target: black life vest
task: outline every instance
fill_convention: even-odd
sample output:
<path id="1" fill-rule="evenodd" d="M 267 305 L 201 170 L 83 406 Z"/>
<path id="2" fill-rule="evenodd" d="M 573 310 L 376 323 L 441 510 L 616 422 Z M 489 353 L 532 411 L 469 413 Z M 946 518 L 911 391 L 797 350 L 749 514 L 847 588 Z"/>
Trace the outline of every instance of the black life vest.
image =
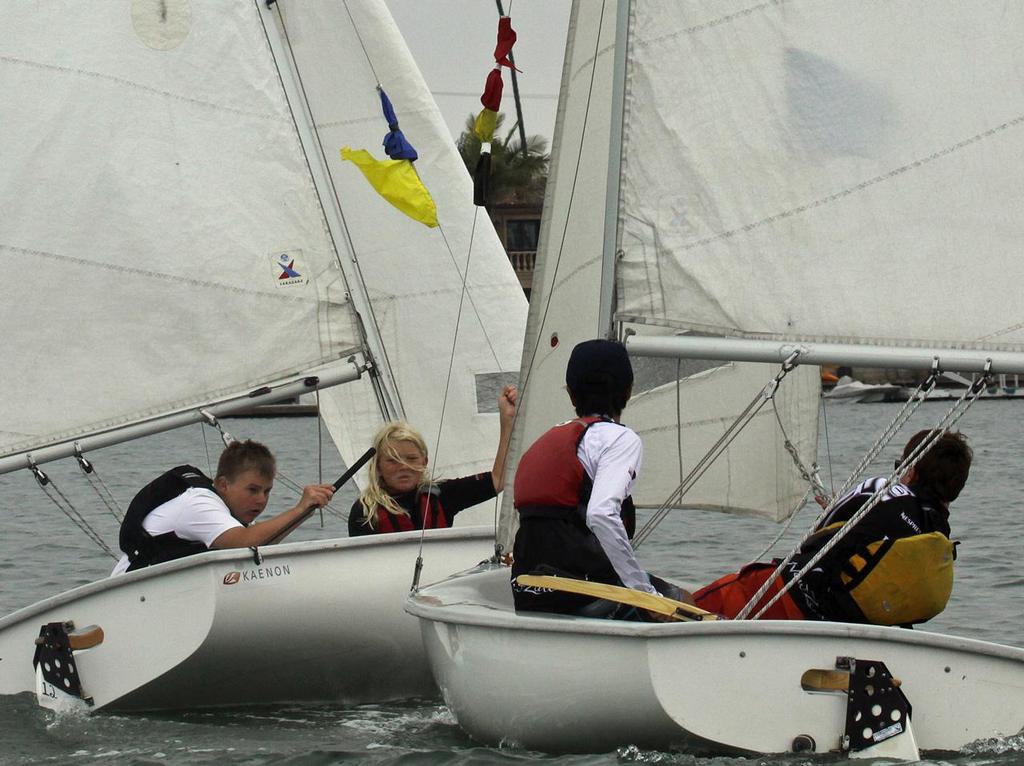
<path id="1" fill-rule="evenodd" d="M 585 596 L 519 587 L 514 580 L 520 574 L 556 574 L 621 586 L 619 578 L 598 540 L 586 525 L 586 511 L 593 485 L 576 453 L 587 430 L 597 422 L 615 422 L 608 418 L 592 416 L 573 420 L 550 429 L 523 454 L 517 469 L 514 485 L 514 500 L 520 523 L 513 548 L 512 587 L 516 610 L 574 612 L 594 599 Z M 620 512 L 628 534 L 631 538 L 635 525 L 635 510 L 631 498 L 626 497 Z"/>
<path id="2" fill-rule="evenodd" d="M 409 531 L 420 529 L 449 528 L 452 524 L 447 518 L 439 498 L 439 488 L 434 484 L 429 491 L 421 491 L 416 494 L 416 502 L 420 509 L 421 526 L 416 526 L 410 516 L 406 514 L 393 514 L 382 507 L 378 507 L 376 518 L 377 527 L 375 531 L 379 533 L 387 533 Z"/>
<path id="3" fill-rule="evenodd" d="M 805 588 L 799 582 L 795 590 L 798 600 L 809 601 L 813 612 L 826 619 L 872 624 L 903 625 L 924 622 L 940 613 L 946 606 L 952 590 L 955 545 L 949 538 L 948 511 L 924 489 L 896 484 L 819 566 L 821 573 L 809 573 Z M 847 522 L 884 483 L 884 479 L 869 479 L 848 494 L 814 535 L 806 541 L 787 573 L 789 578 L 845 526 Z"/>
<path id="4" fill-rule="evenodd" d="M 120 527 L 119 546 L 129 559 L 129 571 L 203 552 L 209 549 L 200 542 L 184 540 L 171 532 L 153 536 L 144 529 L 143 522 L 147 515 L 158 507 L 182 494 L 190 488 L 199 488 L 215 491 L 213 482 L 197 468 L 189 465 L 182 465 L 169 470 L 148 484 L 136 494 L 131 502 Z"/>

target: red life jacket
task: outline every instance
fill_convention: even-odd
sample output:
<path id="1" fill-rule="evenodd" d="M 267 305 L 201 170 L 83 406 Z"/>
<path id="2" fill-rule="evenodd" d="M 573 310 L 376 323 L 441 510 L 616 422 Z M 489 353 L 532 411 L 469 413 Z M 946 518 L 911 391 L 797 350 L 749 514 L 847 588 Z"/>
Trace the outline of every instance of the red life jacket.
<path id="1" fill-rule="evenodd" d="M 784 580 L 780 577 L 775 577 L 775 564 L 755 563 L 743 567 L 740 571 L 724 576 L 692 594 L 696 605 L 706 610 L 714 612 L 730 619 L 734 618 L 757 592 L 767 579 L 773 578 L 773 583 L 750 612 L 750 617 L 757 613 L 762 607 L 784 587 Z M 787 591 L 760 619 L 777 620 L 800 620 L 806 617 Z"/>
<path id="2" fill-rule="evenodd" d="M 585 470 L 577 455 L 579 445 L 585 433 L 594 423 L 607 421 L 607 418 L 592 416 L 576 419 L 552 428 L 535 441 L 520 459 L 514 483 L 514 504 L 517 509 L 535 508 L 563 508 L 576 509 L 581 502 L 581 491 L 587 478 Z"/>
<path id="3" fill-rule="evenodd" d="M 596 422 L 614 422 L 602 417 L 585 417 L 554 427 L 540 437 L 523 455 L 518 466 L 514 486 L 514 502 L 521 521 L 513 547 L 512 591 L 516 610 L 572 613 L 594 599 L 588 597 L 520 587 L 514 580 L 520 574 L 555 574 L 617 585 L 621 584 L 599 541 L 586 525 L 586 510 L 593 485 L 577 454 L 578 447 L 587 430 Z M 632 534 L 634 517 L 632 501 L 626 497 L 621 513 L 628 534 Z"/>
<path id="4" fill-rule="evenodd" d="M 378 505 L 376 520 L 378 533 L 387 533 L 409 531 L 419 528 L 427 529 L 444 528 L 451 526 L 445 514 L 439 498 L 435 493 L 423 492 L 416 495 L 423 522 L 422 528 L 414 526 L 412 517 L 405 514 L 394 514 Z"/>

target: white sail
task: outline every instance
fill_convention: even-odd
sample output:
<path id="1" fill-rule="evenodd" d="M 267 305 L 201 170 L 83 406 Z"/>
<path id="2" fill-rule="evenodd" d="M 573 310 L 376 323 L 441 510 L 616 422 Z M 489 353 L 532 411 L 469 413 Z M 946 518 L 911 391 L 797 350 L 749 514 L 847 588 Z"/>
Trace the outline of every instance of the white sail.
<path id="1" fill-rule="evenodd" d="M 472 183 L 438 109 L 384 3 L 378 2 L 306 2 L 287 5 L 282 12 L 284 27 L 327 163 L 330 177 L 355 257 L 346 268 L 358 268 L 373 307 L 361 319 L 374 325 L 388 356 L 383 361 L 401 399 L 401 414 L 426 436 L 435 475 L 450 478 L 490 469 L 499 435 L 495 401 L 501 383 L 515 383 L 526 319 L 527 301 L 484 209 L 472 208 Z M 432 229 L 403 215 L 378 196 L 353 165 L 340 161 L 340 147 L 364 148 L 383 160 L 382 140 L 387 130 L 375 84 L 380 83 L 395 106 L 401 129 L 420 154 L 414 166 L 436 202 L 440 227 Z M 322 414 L 347 463 L 367 449 L 383 418 L 369 382 L 363 381 L 321 393 Z M 461 293 L 468 264 L 467 293 Z M 455 353 L 450 380 L 448 374 L 454 344 Z"/>
<path id="2" fill-rule="evenodd" d="M 0 181 L 0 252 L 10 271 L 0 286 L 0 321 L 6 330 L 2 381 L 7 392 L 0 402 L 0 456 L 239 393 L 349 355 L 360 345 L 345 287 L 256 7 L 249 3 L 139 2 L 17 3 L 6 6 L 0 50 L 0 118 L 5 134 Z"/>
<path id="3" fill-rule="evenodd" d="M 1024 83 L 1005 74 L 1024 68 L 1019 36 L 1024 7 L 1006 2 L 778 3 L 755 7 L 739 2 L 685 5 L 661 0 L 632 4 L 623 177 L 623 234 L 619 315 L 658 325 L 741 337 L 964 347 L 981 340 L 984 348 L 1024 349 L 1018 291 L 1024 267 L 1016 253 L 1024 231 L 1020 212 L 1024 194 L 1015 174 L 1024 145 Z"/>
<path id="4" fill-rule="evenodd" d="M 583 340 L 604 335 L 611 329 L 598 320 L 603 271 L 616 259 L 605 259 L 606 219 L 611 218 L 613 248 L 633 255 L 633 211 L 617 204 L 618 185 L 627 183 L 633 149 L 632 122 L 624 121 L 621 143 L 625 154 L 620 171 L 616 135 L 617 123 L 615 47 L 618 18 L 615 3 L 575 5 L 570 22 L 551 174 L 547 190 L 539 256 L 521 376 L 526 385 L 515 436 L 516 454 L 549 427 L 574 415 L 564 388 L 564 370 L 573 345 Z M 637 377 L 633 397 L 622 420 L 641 435 L 645 446 L 645 461 L 634 497 L 639 506 L 658 507 L 778 370 L 766 365 L 728 364 L 700 373 L 710 365 L 677 367 L 675 363 L 633 359 Z M 684 497 L 681 505 L 782 518 L 792 512 L 806 488 L 784 447 L 784 440 L 769 404 L 720 460 Z M 788 436 L 809 465 L 816 451 L 817 371 L 795 370 L 776 396 Z M 649 318 L 624 314 L 621 303 L 615 314 L 618 331 L 663 332 L 667 330 L 642 324 Z M 662 154 L 651 161 L 660 163 L 668 184 L 675 180 L 671 156 Z M 617 292 L 622 293 L 622 276 L 616 271 Z M 510 510 L 511 499 L 506 492 L 505 507 Z M 671 229 L 671 220 L 656 223 Z"/>

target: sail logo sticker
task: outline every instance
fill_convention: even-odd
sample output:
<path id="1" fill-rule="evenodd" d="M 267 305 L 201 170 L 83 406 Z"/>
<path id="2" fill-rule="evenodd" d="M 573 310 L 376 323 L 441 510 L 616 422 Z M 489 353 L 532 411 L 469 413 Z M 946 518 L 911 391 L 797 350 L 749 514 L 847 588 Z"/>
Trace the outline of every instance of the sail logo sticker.
<path id="1" fill-rule="evenodd" d="M 232 585 L 238 583 L 241 578 L 240 572 L 236 571 L 232 571 L 225 575 L 223 579 L 223 584 L 228 585 Z"/>
<path id="2" fill-rule="evenodd" d="M 301 251 L 294 250 L 274 253 L 270 256 L 273 266 L 273 271 L 275 282 L 278 287 L 289 287 L 306 284 L 308 281 L 307 270 L 303 260 Z"/>

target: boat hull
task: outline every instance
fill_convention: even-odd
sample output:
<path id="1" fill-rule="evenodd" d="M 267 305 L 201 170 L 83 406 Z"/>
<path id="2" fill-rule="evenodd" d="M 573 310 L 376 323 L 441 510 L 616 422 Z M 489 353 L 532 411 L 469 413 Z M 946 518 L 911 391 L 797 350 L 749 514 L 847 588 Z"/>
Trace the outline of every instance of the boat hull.
<path id="1" fill-rule="evenodd" d="M 820 752 L 838 750 L 845 730 L 846 692 L 806 691 L 800 681 L 807 669 L 835 670 L 838 656 L 885 662 L 913 706 L 913 732 L 921 750 L 956 750 L 973 740 L 1016 734 L 1024 725 L 1024 651 L 985 642 L 895 628 L 827 623 L 769 621 L 645 624 L 555 616 L 515 615 L 508 592 L 508 570 L 490 569 L 452 578 L 422 590 L 407 601 L 406 610 L 420 618 L 426 650 L 439 687 L 462 727 L 477 740 L 554 752 L 596 752 L 630 744 L 651 748 L 740 754 L 789 752 L 800 735 Z"/>
<path id="2" fill-rule="evenodd" d="M 74 653 L 84 692 L 93 699 L 93 709 L 126 710 L 176 709 L 295 702 L 363 703 L 435 695 L 437 691 L 426 663 L 416 620 L 403 612 L 402 602 L 410 587 L 420 542 L 420 532 L 286 544 L 261 549 L 262 559 L 258 565 L 251 550 L 214 551 L 82 586 L 0 619 L 0 694 L 34 691 L 33 650 L 40 627 L 47 622 L 72 621 L 79 628 L 95 624 L 103 628 L 104 640 L 99 646 Z M 493 530 L 486 526 L 427 531 L 423 538 L 424 583 L 477 564 L 493 552 Z"/>

